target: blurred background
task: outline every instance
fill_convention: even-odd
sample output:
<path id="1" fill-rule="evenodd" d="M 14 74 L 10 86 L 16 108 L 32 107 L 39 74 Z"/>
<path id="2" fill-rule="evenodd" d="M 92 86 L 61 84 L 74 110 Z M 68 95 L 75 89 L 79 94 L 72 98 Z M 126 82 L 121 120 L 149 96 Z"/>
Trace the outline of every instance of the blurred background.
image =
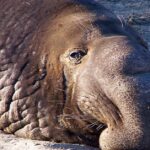
<path id="1" fill-rule="evenodd" d="M 107 8 L 113 11 L 121 20 L 125 20 L 126 21 L 134 27 L 140 34 L 145 40 L 148 44 L 150 49 L 150 0 L 94 0 L 96 1 L 103 5 Z"/>

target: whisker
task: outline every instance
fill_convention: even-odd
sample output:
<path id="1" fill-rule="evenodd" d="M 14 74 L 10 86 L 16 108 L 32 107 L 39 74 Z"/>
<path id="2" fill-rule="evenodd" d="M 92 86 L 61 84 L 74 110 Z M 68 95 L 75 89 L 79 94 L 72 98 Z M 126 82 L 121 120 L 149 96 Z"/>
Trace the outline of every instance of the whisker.
<path id="1" fill-rule="evenodd" d="M 98 124 L 100 122 L 96 121 L 86 126 L 88 128 L 92 128 Z"/>
<path id="2" fill-rule="evenodd" d="M 124 28 L 124 26 L 126 23 L 125 18 L 124 20 L 123 16 L 121 16 L 117 15 L 117 17 L 119 20 L 121 24 L 122 28 Z"/>
<path id="3" fill-rule="evenodd" d="M 66 91 L 66 90 L 59 88 L 55 88 L 59 91 L 67 92 Z"/>
<path id="4" fill-rule="evenodd" d="M 101 123 L 96 129 L 97 131 L 98 129 L 98 131 L 104 127 L 103 123 L 102 125 Z"/>

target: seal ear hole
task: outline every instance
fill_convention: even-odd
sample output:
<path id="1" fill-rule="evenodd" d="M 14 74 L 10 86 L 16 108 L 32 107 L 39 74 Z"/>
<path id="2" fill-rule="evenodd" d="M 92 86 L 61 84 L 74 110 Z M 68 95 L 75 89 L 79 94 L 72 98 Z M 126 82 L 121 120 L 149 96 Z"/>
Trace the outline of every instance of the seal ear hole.
<path id="1" fill-rule="evenodd" d="M 79 49 L 74 49 L 76 50 L 71 51 L 69 55 L 69 59 L 72 61 L 76 62 L 80 62 L 80 61 L 87 53 L 87 51 Z"/>

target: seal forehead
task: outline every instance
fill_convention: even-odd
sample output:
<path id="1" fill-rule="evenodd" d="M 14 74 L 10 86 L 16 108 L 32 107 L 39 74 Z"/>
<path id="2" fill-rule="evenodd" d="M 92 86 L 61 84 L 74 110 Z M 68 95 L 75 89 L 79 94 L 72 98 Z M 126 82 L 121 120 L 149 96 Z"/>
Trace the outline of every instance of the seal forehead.
<path id="1" fill-rule="evenodd" d="M 95 19 L 96 21 L 96 16 L 93 14 L 81 13 L 78 13 L 70 15 L 65 18 L 62 19 L 66 22 L 64 22 L 64 27 L 68 29 L 68 33 L 71 32 L 71 31 L 75 33 L 76 30 L 77 32 L 77 30 L 81 33 L 85 32 L 88 33 L 92 31 L 95 31 L 97 29 L 94 25 Z M 69 21 L 68 19 L 69 16 Z"/>
<path id="2" fill-rule="evenodd" d="M 57 42 L 59 42 L 59 40 L 64 41 L 65 41 L 65 44 L 67 44 L 70 46 L 81 45 L 85 44 L 94 38 L 96 38 L 100 37 L 101 33 L 100 29 L 94 25 L 95 20 L 96 22 L 96 17 L 94 14 L 88 13 L 79 12 L 79 13 L 68 14 L 68 15 L 61 17 L 57 18 L 53 23 L 53 26 L 50 27 L 52 27 L 54 32 L 55 32 L 53 36 L 56 40 L 57 38 Z M 64 42 L 60 44 L 60 45 L 64 44 Z M 58 38 L 55 37 L 57 36 Z"/>
<path id="3" fill-rule="evenodd" d="M 96 37 L 100 38 L 102 36 L 116 34 L 124 34 L 122 29 L 121 28 L 120 23 L 117 18 L 113 17 L 115 16 L 110 15 L 104 10 L 105 11 L 99 10 L 95 12 L 91 11 L 90 11 L 86 8 L 80 8 L 80 6 L 77 6 L 77 9 L 74 5 L 73 7 L 72 5 L 73 9 L 66 10 L 61 12 L 52 22 L 51 28 L 54 32 L 55 36 L 56 34 L 60 35 L 57 37 L 61 37 L 61 34 L 63 39 L 66 38 L 66 42 L 68 41 L 70 45 L 72 39 L 73 43 L 74 43 L 80 39 L 84 40 L 81 42 L 91 40 L 94 36 L 94 41 Z"/>

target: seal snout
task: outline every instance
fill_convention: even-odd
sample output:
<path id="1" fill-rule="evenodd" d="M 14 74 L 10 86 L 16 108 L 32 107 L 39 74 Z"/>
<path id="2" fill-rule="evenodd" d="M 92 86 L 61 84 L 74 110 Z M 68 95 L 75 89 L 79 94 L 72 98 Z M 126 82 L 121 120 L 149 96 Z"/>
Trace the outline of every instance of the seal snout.
<path id="1" fill-rule="evenodd" d="M 150 56 L 147 51 L 147 55 L 141 50 L 134 48 L 128 45 L 124 51 L 128 49 L 128 53 L 119 55 L 119 52 L 117 52 L 118 56 L 116 57 L 114 56 L 116 61 L 113 63 L 117 63 L 114 68 L 112 63 L 112 66 L 110 71 L 105 68 L 108 72 L 107 73 L 107 79 L 105 79 L 105 86 L 111 88 L 105 92 L 112 98 L 111 100 L 118 106 L 120 111 L 123 116 L 123 124 L 113 128 L 113 130 L 109 127 L 105 130 L 104 130 L 100 136 L 100 147 L 105 150 L 125 150 L 123 149 L 132 150 L 148 150 L 150 145 L 148 141 L 149 141 L 150 134 L 149 130 L 150 128 L 149 123 L 150 125 L 150 119 L 147 118 L 150 114 L 147 109 L 148 105 L 148 100 L 150 97 L 150 77 L 149 73 L 150 67 L 150 60 Z M 114 77 L 112 78 L 113 71 L 119 74 Z M 107 80 L 108 84 L 106 85 Z M 119 63 L 119 67 L 117 66 Z"/>
<path id="2" fill-rule="evenodd" d="M 150 91 L 150 52 L 142 47 L 135 42 L 130 40 L 124 36 L 115 36 L 113 37 L 107 37 L 97 42 L 93 45 L 94 49 L 89 60 L 93 63 L 87 63 L 87 67 L 80 76 L 80 80 L 82 80 L 82 85 L 80 85 L 80 89 L 84 89 L 77 94 L 83 95 L 85 91 L 92 94 L 89 96 L 88 94 L 88 99 L 80 100 L 78 103 L 82 111 L 87 113 L 91 115 L 98 120 L 105 124 L 105 127 L 100 134 L 99 143 L 101 149 L 104 150 L 148 150 L 150 146 L 149 142 L 150 132 L 149 133 L 150 125 L 150 119 L 146 116 L 150 115 L 149 107 Z"/>

